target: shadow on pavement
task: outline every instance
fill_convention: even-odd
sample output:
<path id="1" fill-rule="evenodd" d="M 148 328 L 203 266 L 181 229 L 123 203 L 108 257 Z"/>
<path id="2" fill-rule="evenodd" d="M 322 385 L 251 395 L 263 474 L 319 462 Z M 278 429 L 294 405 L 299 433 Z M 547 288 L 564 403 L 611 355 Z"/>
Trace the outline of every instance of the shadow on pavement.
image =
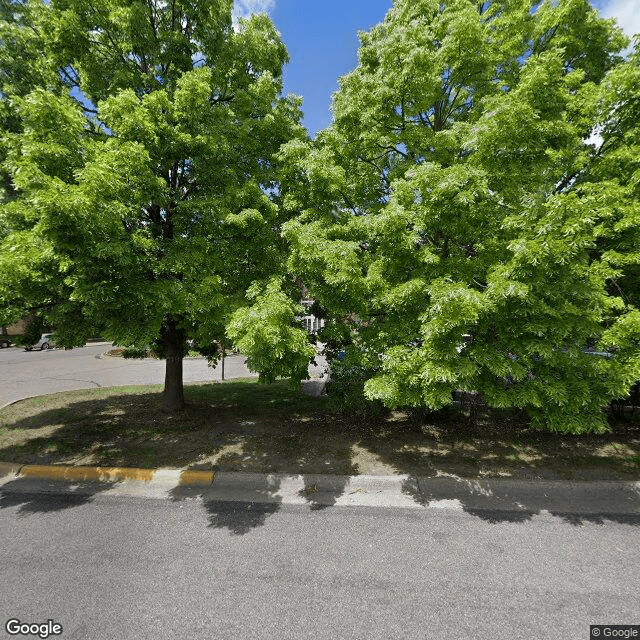
<path id="1" fill-rule="evenodd" d="M 588 513 L 549 512 L 549 514 L 562 519 L 565 523 L 575 526 L 582 526 L 588 523 L 600 525 L 604 525 L 607 521 L 634 526 L 640 526 L 640 514 L 620 514 L 604 513 L 600 514 Z M 529 522 L 534 516 L 540 513 L 539 511 L 505 511 L 486 509 L 474 509 L 465 507 L 464 511 L 485 521 L 491 524 L 497 524 L 506 522 L 519 523 Z"/>
<path id="2" fill-rule="evenodd" d="M 526 481 L 490 479 L 479 481 L 450 476 L 446 478 L 422 477 L 415 479 L 411 478 L 404 484 L 403 491 L 411 496 L 414 501 L 426 507 L 446 507 L 460 510 L 491 524 L 509 523 L 525 523 L 531 521 L 534 516 L 546 514 L 556 517 L 573 526 L 580 526 L 588 523 L 602 525 L 607 521 L 634 526 L 640 526 L 640 482 L 634 486 L 627 484 L 603 482 L 596 483 L 580 482 L 569 483 L 565 482 Z"/>
<path id="3" fill-rule="evenodd" d="M 234 535 L 243 535 L 260 526 L 264 525 L 268 516 L 275 514 L 280 508 L 280 503 L 250 502 L 212 501 L 208 501 L 203 504 L 209 516 L 210 527 L 219 529 L 226 528 Z"/>
<path id="4" fill-rule="evenodd" d="M 304 488 L 300 490 L 299 495 L 303 497 L 310 506 L 311 510 L 315 511 L 327 509 L 335 505 L 337 501 L 344 493 L 347 483 L 344 479 L 337 477 L 331 484 L 331 490 L 324 488 L 321 491 L 318 487 L 318 480 L 312 476 L 304 476 Z"/>
<path id="5" fill-rule="evenodd" d="M 275 514 L 281 509 L 283 499 L 280 491 L 290 492 L 292 487 L 303 486 L 296 492 L 312 510 L 319 510 L 331 507 L 344 492 L 347 480 L 343 477 L 332 478 L 330 483 L 323 481 L 319 488 L 319 475 L 303 475 L 283 476 L 272 474 L 231 474 L 220 474 L 214 482 L 211 488 L 203 494 L 203 504 L 208 514 L 211 527 L 228 529 L 233 535 L 243 535 L 255 528 L 264 524 L 268 516 Z M 246 479 L 242 483 L 234 484 L 228 476 L 244 475 Z M 181 493 L 179 488 L 171 494 L 177 498 Z M 331 488 L 326 488 L 329 483 Z"/>
<path id="6" fill-rule="evenodd" d="M 114 482 L 84 481 L 51 481 L 38 479 L 18 477 L 0 485 L 0 509 L 19 506 L 19 515 L 23 516 L 62 510 L 83 505 L 92 501 L 95 495 L 114 486 Z"/>
<path id="7" fill-rule="evenodd" d="M 171 499 L 177 501 L 190 497 L 201 497 L 209 519 L 209 526 L 213 528 L 228 529 L 233 535 L 243 535 L 255 528 L 263 525 L 269 515 L 273 515 L 280 509 L 281 499 L 277 494 L 279 487 L 279 479 L 275 476 L 269 478 L 256 474 L 251 476 L 251 480 L 239 490 L 237 486 L 231 486 L 226 490 L 222 481 L 209 487 L 198 488 L 177 486 L 169 492 Z"/>
<path id="8" fill-rule="evenodd" d="M 587 523 L 602 525 L 607 521 L 634 526 L 640 526 L 640 514 L 612 514 L 608 513 L 596 514 L 577 514 L 556 512 L 551 515 L 559 517 L 569 524 L 577 526 L 581 526 Z"/>

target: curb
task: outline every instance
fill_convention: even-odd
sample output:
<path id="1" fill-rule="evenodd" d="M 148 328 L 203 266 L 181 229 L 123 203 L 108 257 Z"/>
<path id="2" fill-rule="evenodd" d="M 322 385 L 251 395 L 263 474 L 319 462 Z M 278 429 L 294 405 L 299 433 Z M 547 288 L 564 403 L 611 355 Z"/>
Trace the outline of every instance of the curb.
<path id="1" fill-rule="evenodd" d="M 511 513 L 510 518 L 526 519 L 535 514 L 548 514 L 560 516 L 575 515 L 606 517 L 611 514 L 640 521 L 640 481 L 573 481 L 494 479 L 472 480 L 450 475 L 426 476 L 395 475 L 379 476 L 366 475 L 350 476 L 311 474 L 271 474 L 173 469 L 146 469 L 111 467 L 87 467 L 28 465 L 0 462 L 0 493 L 42 493 L 141 497 L 172 500 L 199 498 L 207 502 L 225 502 L 305 505 L 314 508 L 329 506 L 356 506 L 442 509 L 465 511 L 472 514 L 489 513 Z"/>
<path id="2" fill-rule="evenodd" d="M 0 477 L 13 476 L 19 478 L 27 478 L 54 481 L 61 481 L 70 480 L 108 482 L 141 481 L 147 483 L 163 483 L 172 482 L 179 486 L 211 486 L 216 472 L 174 469 L 145 469 L 121 467 L 102 467 L 47 465 L 22 465 L 0 462 Z"/>
<path id="3" fill-rule="evenodd" d="M 50 394 L 40 394 L 42 395 L 28 396 L 11 401 L 3 405 L 0 405 L 0 410 L 22 401 L 24 400 L 28 400 L 43 396 L 44 395 L 52 395 Z"/>

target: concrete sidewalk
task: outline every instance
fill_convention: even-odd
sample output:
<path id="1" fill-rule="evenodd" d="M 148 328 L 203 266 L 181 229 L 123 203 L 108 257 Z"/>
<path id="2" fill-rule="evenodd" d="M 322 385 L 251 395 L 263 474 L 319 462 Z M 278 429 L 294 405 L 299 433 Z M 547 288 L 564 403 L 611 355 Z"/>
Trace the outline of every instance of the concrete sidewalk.
<path id="1" fill-rule="evenodd" d="M 206 501 L 309 505 L 313 508 L 332 506 L 354 506 L 457 509 L 472 512 L 512 512 L 514 516 L 536 513 L 605 515 L 610 514 L 640 517 L 640 482 L 515 480 L 505 479 L 468 480 L 455 476 L 416 477 L 405 475 L 380 476 L 362 475 L 356 476 L 265 474 L 240 473 L 171 469 L 147 469 L 18 465 L 0 462 L 0 494 L 17 493 L 49 493 L 82 495 L 129 496 L 176 500 L 194 498 Z"/>

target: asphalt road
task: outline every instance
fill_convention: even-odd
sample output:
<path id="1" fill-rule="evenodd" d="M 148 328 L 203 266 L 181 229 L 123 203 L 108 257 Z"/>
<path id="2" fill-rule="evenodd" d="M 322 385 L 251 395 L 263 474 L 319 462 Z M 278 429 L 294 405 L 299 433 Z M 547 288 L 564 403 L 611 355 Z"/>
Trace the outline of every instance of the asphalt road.
<path id="1" fill-rule="evenodd" d="M 629 520 L 577 518 L 571 522 L 542 512 L 525 521 L 483 513 L 471 514 L 455 510 L 352 507 L 317 508 L 305 506 L 91 496 L 4 494 L 0 499 L 0 562 L 1 624 L 12 618 L 27 622 L 53 621 L 63 626 L 62 640 L 209 639 L 347 639 L 351 640 L 428 639 L 558 639 L 588 640 L 590 624 L 640 624 L 638 555 L 640 532 L 638 517 Z M 11 637 L 2 629 L 0 637 Z"/>
<path id="2" fill-rule="evenodd" d="M 121 358 L 100 358 L 112 346 L 107 343 L 100 343 L 70 350 L 57 349 L 29 352 L 16 347 L 0 350 L 0 407 L 25 397 L 85 388 L 130 385 L 164 384 L 165 362 L 156 360 L 125 360 Z M 189 382 L 221 379 L 221 364 L 214 369 L 208 366 L 206 358 L 184 359 L 184 381 Z M 240 356 L 228 356 L 225 362 L 225 378 L 253 375 L 244 366 L 245 359 Z"/>

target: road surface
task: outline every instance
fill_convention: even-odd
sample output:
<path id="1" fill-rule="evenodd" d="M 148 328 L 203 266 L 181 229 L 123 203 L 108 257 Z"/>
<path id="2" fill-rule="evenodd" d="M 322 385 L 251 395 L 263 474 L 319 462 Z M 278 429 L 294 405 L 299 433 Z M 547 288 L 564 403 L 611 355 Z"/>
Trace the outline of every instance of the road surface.
<path id="1" fill-rule="evenodd" d="M 543 512 L 523 521 L 504 514 L 467 513 L 455 510 L 354 507 L 317 508 L 297 505 L 137 498 L 110 496 L 35 495 L 3 493 L 0 498 L 0 581 L 2 625 L 9 619 L 31 622 L 53 621 L 63 627 L 62 640 L 252 639 L 411 640 L 437 639 L 588 640 L 590 624 L 638 624 L 640 522 L 637 517 L 560 518 Z"/>

